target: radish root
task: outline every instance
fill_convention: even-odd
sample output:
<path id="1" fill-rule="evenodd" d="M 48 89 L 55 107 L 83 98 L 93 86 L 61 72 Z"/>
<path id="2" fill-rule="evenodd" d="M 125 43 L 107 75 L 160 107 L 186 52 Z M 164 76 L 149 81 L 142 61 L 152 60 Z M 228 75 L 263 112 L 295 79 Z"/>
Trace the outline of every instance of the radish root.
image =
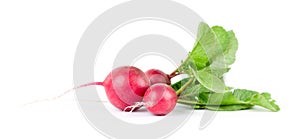
<path id="1" fill-rule="evenodd" d="M 136 108 L 144 106 L 146 104 L 143 102 L 137 102 L 133 105 L 125 107 L 123 111 L 127 111 L 125 110 L 130 109 L 129 113 L 130 112 L 133 112 Z"/>
<path id="2" fill-rule="evenodd" d="M 68 90 L 61 94 L 55 97 L 43 99 L 37 100 L 27 103 L 23 104 L 23 106 L 31 105 L 32 104 L 41 102 L 52 101 L 56 100 L 75 90 L 80 88 L 94 85 L 99 85 L 103 86 L 103 82 L 90 82 L 92 83 L 83 84 L 75 87 L 69 90 Z"/>

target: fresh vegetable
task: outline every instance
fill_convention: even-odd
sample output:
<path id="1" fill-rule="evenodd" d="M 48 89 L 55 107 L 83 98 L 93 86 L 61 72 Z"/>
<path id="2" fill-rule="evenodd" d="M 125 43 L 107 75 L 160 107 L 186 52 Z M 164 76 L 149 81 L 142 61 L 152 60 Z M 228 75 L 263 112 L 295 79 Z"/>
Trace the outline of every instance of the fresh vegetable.
<path id="1" fill-rule="evenodd" d="M 109 100 L 113 105 L 121 110 L 123 110 L 128 106 L 133 105 L 134 103 L 142 101 L 145 92 L 148 88 L 150 84 L 149 80 L 145 74 L 144 73 L 144 72 L 137 68 L 132 66 L 124 66 L 115 69 L 111 72 L 109 74 L 106 78 L 103 83 L 104 89 L 105 87 L 106 94 Z M 126 109 L 129 110 L 131 109 Z"/>
<path id="2" fill-rule="evenodd" d="M 275 112 L 280 110 L 279 106 L 275 104 L 275 100 L 272 99 L 270 94 L 266 92 L 261 93 L 245 89 L 238 89 L 224 85 L 224 74 L 230 70 L 230 66 L 235 62 L 235 55 L 238 48 L 238 42 L 233 31 L 227 31 L 220 26 L 209 27 L 207 24 L 202 22 L 199 26 L 196 41 L 192 50 L 178 68 L 168 75 L 157 69 L 153 69 L 149 70 L 145 73 L 136 67 L 130 66 L 125 66 L 117 68 L 111 71 L 103 82 L 93 82 L 76 87 L 73 89 L 94 85 L 100 85 L 104 86 L 108 98 L 112 105 L 121 110 L 128 111 L 132 111 L 136 110 L 142 106 L 146 106 L 147 110 L 155 115 L 165 115 L 169 113 L 174 109 L 176 102 L 190 106 L 195 109 L 205 109 L 223 111 L 230 111 L 248 109 L 252 108 L 254 106 L 260 106 Z M 169 86 L 172 78 L 181 74 L 185 74 L 189 76 Z"/>
<path id="3" fill-rule="evenodd" d="M 72 89 L 72 90 L 84 87 L 95 85 L 100 85 L 104 87 L 106 92 L 107 97 L 111 104 L 115 106 L 117 108 L 121 110 L 130 111 L 136 110 L 140 107 L 135 107 L 134 109 L 126 107 L 133 105 L 137 102 L 142 102 L 145 91 L 149 88 L 150 84 L 150 82 L 148 78 L 144 73 L 144 72 L 137 68 L 132 66 L 123 66 L 121 67 L 116 68 L 109 73 L 103 82 L 94 82 L 81 85 Z M 64 93 L 65 94 L 71 91 L 71 90 L 68 91 Z"/>
<path id="4" fill-rule="evenodd" d="M 177 102 L 177 98 L 175 90 L 173 88 L 166 84 L 161 83 L 157 83 L 149 87 L 146 92 L 143 99 L 144 104 L 149 112 L 153 113 L 151 114 L 162 116 L 167 114 L 173 110 Z"/>
<path id="5" fill-rule="evenodd" d="M 149 78 L 151 85 L 158 83 L 164 83 L 170 85 L 171 82 L 169 76 L 167 74 L 160 70 L 156 69 L 151 69 L 145 72 L 145 73 L 148 78 Z"/>

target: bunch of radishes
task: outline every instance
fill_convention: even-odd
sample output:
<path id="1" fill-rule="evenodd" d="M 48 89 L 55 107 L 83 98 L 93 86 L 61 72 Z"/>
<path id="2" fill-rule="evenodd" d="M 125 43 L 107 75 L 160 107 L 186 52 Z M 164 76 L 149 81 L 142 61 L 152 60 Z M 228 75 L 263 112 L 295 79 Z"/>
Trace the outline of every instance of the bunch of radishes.
<path id="1" fill-rule="evenodd" d="M 121 110 L 126 111 L 133 111 L 138 109 L 143 106 L 145 106 L 149 112 L 155 115 L 165 115 L 173 110 L 177 102 L 177 96 L 175 91 L 170 85 L 170 76 L 161 71 L 157 69 L 150 69 L 144 73 L 143 71 L 138 68 L 131 66 L 123 66 L 113 69 L 107 76 L 103 82 L 96 82 L 81 86 L 82 87 L 92 85 L 100 85 L 104 86 L 107 96 L 112 105 Z"/>
<path id="2" fill-rule="evenodd" d="M 236 88 L 226 86 L 224 82 L 224 74 L 230 70 L 230 66 L 235 62 L 235 55 L 238 48 L 238 42 L 233 31 L 228 31 L 220 26 L 215 26 L 211 27 L 202 21 L 199 25 L 198 32 L 195 45 L 184 61 L 182 61 L 181 65 L 169 75 L 157 69 L 152 69 L 144 72 L 137 68 L 132 66 L 124 66 L 113 69 L 107 76 L 103 82 L 94 82 L 81 85 L 65 92 L 61 95 L 50 99 L 38 100 L 27 104 L 30 104 L 43 101 L 54 100 L 78 88 L 94 85 L 99 85 L 104 86 L 107 96 L 112 105 L 123 111 L 134 111 L 143 106 L 145 106 L 149 112 L 155 115 L 165 115 L 171 112 L 174 108 L 177 102 L 183 104 L 192 106 L 195 109 L 205 109 L 221 111 L 231 111 L 248 109 L 256 105 L 263 107 L 272 111 L 280 111 L 279 105 L 275 104 L 275 100 L 271 99 L 270 94 L 265 92 L 261 93 L 245 89 L 234 89 Z M 170 79 L 181 74 L 189 75 L 188 77 L 171 85 Z"/>

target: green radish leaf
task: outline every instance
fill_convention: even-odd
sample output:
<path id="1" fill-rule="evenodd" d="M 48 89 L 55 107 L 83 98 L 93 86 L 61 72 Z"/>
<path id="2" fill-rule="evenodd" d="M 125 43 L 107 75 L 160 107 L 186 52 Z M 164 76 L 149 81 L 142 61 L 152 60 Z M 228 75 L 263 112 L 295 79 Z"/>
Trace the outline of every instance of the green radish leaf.
<path id="1" fill-rule="evenodd" d="M 235 61 L 235 57 L 238 47 L 238 42 L 233 31 L 228 31 L 229 41 L 229 43 L 226 48 L 223 52 L 225 56 L 225 60 L 227 65 L 230 65 L 234 63 Z"/>
<path id="2" fill-rule="evenodd" d="M 188 104 L 194 107 L 195 108 L 204 108 L 212 110 L 227 110 L 225 111 L 233 110 L 231 111 L 237 110 L 246 109 L 250 108 L 255 105 L 260 106 L 269 110 L 275 112 L 280 110 L 279 106 L 275 104 L 275 101 L 270 97 L 272 96 L 268 93 L 259 93 L 254 91 L 243 89 L 234 89 L 236 90 L 224 93 L 203 92 L 199 92 L 197 98 L 191 99 L 181 98 L 180 97 L 179 103 L 183 103 Z M 190 96 L 190 98 L 194 97 Z"/>
<path id="3" fill-rule="evenodd" d="M 224 82 L 220 79 L 214 75 L 208 72 L 202 70 L 198 71 L 197 72 L 192 69 L 190 70 L 192 71 L 194 76 L 199 83 L 201 84 L 206 88 L 211 91 L 220 93 L 224 93 L 225 91 L 225 87 L 226 89 Z"/>
<path id="4" fill-rule="evenodd" d="M 219 41 L 222 48 L 223 53 L 228 47 L 229 41 L 229 36 L 227 32 L 223 27 L 219 26 L 213 26 L 211 29 L 213 30 L 216 36 L 218 41 Z"/>
<path id="5" fill-rule="evenodd" d="M 223 27 L 219 26 L 216 26 L 212 27 L 212 29 L 214 32 L 216 36 L 218 41 L 220 42 L 223 54 L 223 57 L 225 61 L 225 64 L 228 66 L 234 63 L 235 59 L 235 55 L 238 48 L 238 42 L 233 31 L 229 31 L 227 32 Z"/>
<path id="6" fill-rule="evenodd" d="M 230 65 L 234 63 L 235 59 L 235 55 L 238 48 L 238 44 L 237 40 L 233 31 L 226 31 L 223 27 L 219 26 L 215 26 L 211 28 L 205 23 L 201 22 L 199 26 L 197 39 L 193 50 L 189 53 L 189 57 L 183 62 L 178 71 L 188 74 L 192 74 L 188 67 L 191 67 L 196 70 L 200 70 L 204 69 L 208 72 L 210 72 L 220 78 L 222 78 L 224 74 L 230 70 Z"/>
<path id="7" fill-rule="evenodd" d="M 196 70 L 200 70 L 210 65 L 214 60 L 214 58 L 218 56 L 223 53 L 219 42 L 214 32 L 206 23 L 202 22 L 201 22 L 198 29 L 198 35 L 193 49 L 189 54 L 188 58 L 183 62 L 179 69 L 181 71 L 188 74 L 190 73 L 188 67 L 192 67 Z"/>
<path id="8" fill-rule="evenodd" d="M 239 98 L 243 101 L 249 104 L 254 105 L 260 106 L 270 110 L 274 112 L 279 111 L 280 109 L 280 108 L 276 103 L 275 105 L 275 100 L 272 99 L 270 94 L 265 92 L 260 94 L 257 92 L 249 90 L 243 89 L 236 89 L 235 91 L 234 89 L 233 95 L 238 98 Z"/>

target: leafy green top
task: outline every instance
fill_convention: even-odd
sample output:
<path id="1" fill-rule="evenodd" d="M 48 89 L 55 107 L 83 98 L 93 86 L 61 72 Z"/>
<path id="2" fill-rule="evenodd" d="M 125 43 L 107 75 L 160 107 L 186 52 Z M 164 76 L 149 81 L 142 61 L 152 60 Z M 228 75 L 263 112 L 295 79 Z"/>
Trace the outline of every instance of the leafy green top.
<path id="1" fill-rule="evenodd" d="M 248 109 L 256 105 L 263 107 L 272 111 L 279 111 L 280 109 L 271 98 L 269 93 L 259 93 L 254 91 L 243 89 L 233 89 L 225 85 L 223 79 L 224 74 L 230 70 L 230 66 L 235 62 L 235 55 L 238 48 L 238 42 L 233 31 L 227 31 L 220 26 L 215 26 L 211 28 L 205 23 L 201 22 L 199 26 L 198 33 L 195 45 L 193 49 L 189 54 L 187 58 L 180 66 L 177 71 L 177 72 L 189 75 L 189 78 L 184 79 L 172 85 L 172 87 L 176 90 L 178 95 L 180 95 L 178 102 L 181 103 L 191 105 L 196 109 L 225 110 L 235 110 Z"/>

